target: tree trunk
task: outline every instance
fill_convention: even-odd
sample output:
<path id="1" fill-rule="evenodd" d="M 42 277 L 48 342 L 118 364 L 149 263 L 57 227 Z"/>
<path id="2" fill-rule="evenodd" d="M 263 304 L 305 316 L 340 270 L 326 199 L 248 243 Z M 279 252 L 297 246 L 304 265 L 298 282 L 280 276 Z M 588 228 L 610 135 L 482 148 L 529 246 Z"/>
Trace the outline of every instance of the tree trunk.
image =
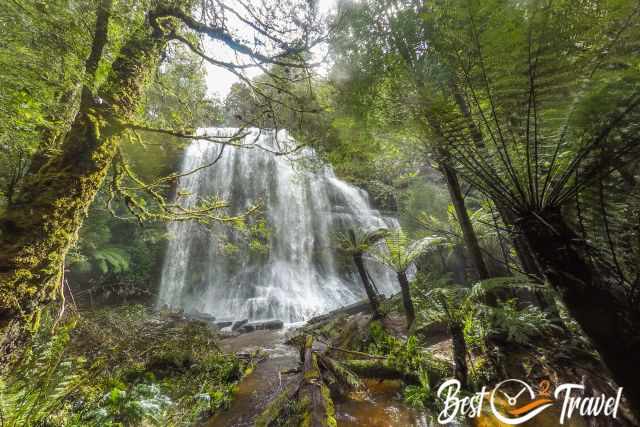
<path id="1" fill-rule="evenodd" d="M 42 306 L 55 298 L 66 253 L 75 242 L 85 215 L 112 163 L 123 128 L 119 121 L 130 119 L 136 111 L 149 75 L 155 68 L 167 41 L 166 33 L 146 23 L 133 33 L 129 41 L 123 46 L 100 95 L 100 102 L 95 102 L 90 96 L 81 108 L 61 146 L 60 154 L 43 165 L 37 173 L 28 177 L 14 205 L 0 221 L 0 354 L 0 358 L 11 353 L 14 348 L 13 341 L 21 335 L 27 325 L 37 323 L 37 313 Z"/>
<path id="2" fill-rule="evenodd" d="M 380 303 L 379 302 L 378 295 L 373 286 L 370 280 L 365 268 L 362 254 L 356 254 L 353 258 L 364 286 L 365 290 L 371 306 L 373 313 L 374 319 L 382 318 L 379 307 Z"/>
<path id="3" fill-rule="evenodd" d="M 520 232 L 512 231 L 512 242 L 524 273 L 532 280 L 539 283 L 544 283 L 544 276 L 533 254 L 528 242 Z M 542 310 L 550 314 L 555 324 L 564 329 L 564 326 L 560 320 L 560 315 L 554 302 L 548 300 L 540 289 L 533 291 L 533 303 L 538 305 Z M 503 220 L 504 224 L 509 227 L 513 227 L 515 222 L 513 213 L 508 209 L 500 206 L 496 204 L 499 213 Z"/>
<path id="4" fill-rule="evenodd" d="M 456 102 L 460 111 L 467 120 L 467 126 L 476 146 L 480 148 L 484 147 L 484 143 L 482 134 L 475 122 L 471 113 L 468 105 L 458 85 L 454 80 L 450 80 L 449 84 Z M 539 280 L 542 276 L 541 272 L 525 241 L 518 235 L 514 233 L 513 240 L 513 244 L 524 271 L 530 276 Z M 503 220 L 506 225 L 513 225 L 513 216 L 509 210 L 502 207 L 499 203 L 495 203 L 498 211 Z"/>
<path id="5" fill-rule="evenodd" d="M 638 307 L 632 307 L 626 293 L 616 279 L 616 275 L 608 266 L 595 264 L 586 243 L 570 228 L 563 217 L 559 208 L 548 208 L 544 211 L 528 215 L 517 220 L 517 226 L 527 240 L 540 265 L 547 280 L 557 290 L 570 313 L 590 339 L 617 383 L 624 388 L 623 392 L 629 402 L 636 417 L 640 420 L 640 369 L 638 369 L 638 355 L 640 355 L 640 340 L 637 335 L 640 330 L 640 312 Z"/>
<path id="6" fill-rule="evenodd" d="M 96 12 L 96 21 L 92 45 L 89 57 L 85 60 L 84 79 L 87 84 L 67 90 L 62 96 L 59 102 L 58 111 L 50 117 L 52 122 L 58 121 L 63 123 L 58 127 L 45 129 L 37 152 L 33 156 L 29 170 L 29 174 L 36 174 L 51 156 L 52 151 L 56 149 L 60 138 L 66 134 L 78 111 L 77 96 L 80 92 L 80 105 L 86 106 L 90 105 L 92 94 L 95 87 L 95 79 L 97 71 L 103 52 L 108 40 L 108 28 L 113 0 L 101 0 Z"/>
<path id="7" fill-rule="evenodd" d="M 456 171 L 446 161 L 442 161 L 439 165 L 442 172 L 445 178 L 450 197 L 455 210 L 457 219 L 461 227 L 463 238 L 471 260 L 474 269 L 479 280 L 484 280 L 490 277 L 487 267 L 482 256 L 482 252 L 466 208 Z"/>
<path id="8" fill-rule="evenodd" d="M 466 355 L 467 357 L 467 349 L 462 325 L 454 321 L 450 326 L 450 330 L 452 338 L 454 365 L 454 377 L 460 381 L 462 389 L 467 389 L 468 385 L 468 369 Z"/>
<path id="9" fill-rule="evenodd" d="M 522 268 L 525 273 L 535 281 L 542 282 L 543 280 L 543 275 L 533 255 L 532 254 L 527 242 L 520 233 L 514 232 L 511 237 L 512 237 L 513 246 L 520 262 Z M 502 207 L 498 204 L 494 202 L 497 208 L 498 212 L 504 223 L 507 227 L 512 227 L 514 224 L 514 215 L 508 208 Z"/>
<path id="10" fill-rule="evenodd" d="M 402 272 L 398 272 L 397 275 L 401 288 L 402 300 L 407 322 L 407 328 L 410 329 L 413 324 L 415 320 L 415 312 L 410 292 L 410 285 L 405 271 Z"/>

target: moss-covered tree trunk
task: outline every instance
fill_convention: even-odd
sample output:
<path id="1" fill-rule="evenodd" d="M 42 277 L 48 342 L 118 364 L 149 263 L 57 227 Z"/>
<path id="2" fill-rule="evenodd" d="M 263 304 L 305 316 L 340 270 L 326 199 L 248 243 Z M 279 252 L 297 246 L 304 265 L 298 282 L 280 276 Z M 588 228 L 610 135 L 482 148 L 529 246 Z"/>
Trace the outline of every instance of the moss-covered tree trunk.
<path id="1" fill-rule="evenodd" d="M 542 212 L 534 213 L 519 219 L 516 225 L 528 242 L 550 284 L 556 289 L 570 313 L 590 339 L 617 383 L 624 388 L 623 392 L 630 404 L 636 417 L 640 418 L 640 370 L 638 366 L 640 351 L 640 340 L 637 335 L 640 330 L 640 308 L 634 304 L 609 266 L 604 263 L 597 264 L 586 243 L 572 230 L 563 217 L 559 208 L 548 208 Z"/>
<path id="2" fill-rule="evenodd" d="M 83 86 L 78 86 L 65 90 L 60 99 L 58 110 L 50 115 L 50 121 L 62 123 L 57 127 L 49 127 L 44 129 L 38 150 L 31 159 L 29 170 L 29 174 L 36 174 L 47 161 L 58 146 L 59 139 L 65 136 L 74 118 L 78 112 L 79 108 L 85 107 L 89 104 L 92 91 L 95 87 L 97 70 L 105 47 L 108 41 L 108 30 L 113 0 L 100 0 L 96 13 L 96 21 L 91 49 L 90 53 L 84 64 L 84 81 L 88 83 Z M 80 97 L 80 103 L 76 99 Z"/>
<path id="3" fill-rule="evenodd" d="M 37 173 L 29 176 L 13 206 L 0 221 L 0 357 L 11 353 L 18 337 L 23 336 L 25 327 L 37 323 L 39 309 L 58 294 L 65 254 L 77 239 L 77 235 L 87 211 L 108 171 L 116 152 L 119 139 L 124 131 L 120 121 L 130 119 L 137 109 L 149 75 L 156 66 L 167 41 L 165 31 L 149 24 L 154 15 L 150 14 L 144 25 L 134 31 L 114 62 L 106 83 L 99 92 L 99 97 L 84 97 L 80 110 L 62 144 L 59 155 L 43 164 Z"/>

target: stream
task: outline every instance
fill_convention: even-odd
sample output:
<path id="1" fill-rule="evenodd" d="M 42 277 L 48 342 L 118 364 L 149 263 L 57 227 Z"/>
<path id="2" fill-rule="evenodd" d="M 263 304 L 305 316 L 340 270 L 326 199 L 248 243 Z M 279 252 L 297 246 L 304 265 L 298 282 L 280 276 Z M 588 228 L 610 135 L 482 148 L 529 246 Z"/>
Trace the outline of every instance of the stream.
<path id="1" fill-rule="evenodd" d="M 256 365 L 255 369 L 241 380 L 229 409 L 218 414 L 207 422 L 206 427 L 246 427 L 253 426 L 256 419 L 276 396 L 299 378 L 294 374 L 281 374 L 281 372 L 299 367 L 299 352 L 293 347 L 286 345 L 287 329 L 273 331 L 261 330 L 223 339 L 219 345 L 224 352 L 250 352 L 260 349 L 269 357 Z M 397 381 L 382 381 L 366 380 L 369 397 L 362 400 L 335 400 L 336 419 L 339 427 L 428 427 L 436 424 L 429 422 L 429 413 L 421 413 L 405 404 L 400 396 L 401 384 Z M 552 408 L 522 425 L 530 427 L 549 427 L 558 425 L 559 408 Z M 508 427 L 491 416 L 483 415 L 470 425 L 477 427 Z M 587 423 L 578 415 L 564 422 L 566 427 L 587 427 Z"/>
<path id="2" fill-rule="evenodd" d="M 297 378 L 297 375 L 280 375 L 282 371 L 298 367 L 299 355 L 296 349 L 285 344 L 286 329 L 278 331 L 257 331 L 221 340 L 221 349 L 226 352 L 250 352 L 260 348 L 268 355 L 267 359 L 257 364 L 254 370 L 241 381 L 229 409 L 216 415 L 207 423 L 207 427 L 238 427 L 253 426 L 256 418 L 266 407 L 268 403 Z M 336 418 L 339 427 L 419 427 L 428 426 L 426 416 L 405 405 L 399 395 L 400 383 L 392 381 L 368 381 L 367 385 L 370 391 L 368 400 L 335 400 Z"/>

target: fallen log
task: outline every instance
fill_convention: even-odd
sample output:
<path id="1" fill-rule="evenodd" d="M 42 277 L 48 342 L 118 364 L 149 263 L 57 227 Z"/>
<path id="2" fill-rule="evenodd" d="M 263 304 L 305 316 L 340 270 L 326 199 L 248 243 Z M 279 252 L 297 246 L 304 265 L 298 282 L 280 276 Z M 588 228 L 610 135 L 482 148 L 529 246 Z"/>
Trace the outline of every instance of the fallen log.
<path id="1" fill-rule="evenodd" d="M 213 324 L 220 329 L 232 326 L 233 322 L 234 321 L 217 321 Z"/>
<path id="2" fill-rule="evenodd" d="M 300 345 L 302 366 L 302 377 L 300 383 L 296 386 L 286 390 L 275 399 L 256 420 L 256 427 L 272 427 L 282 425 L 297 425 L 301 427 L 337 427 L 333 403 L 328 386 L 325 383 L 318 362 L 318 356 L 313 348 L 314 338 L 310 335 L 305 335 L 304 341 L 298 340 L 294 341 Z"/>
<path id="3" fill-rule="evenodd" d="M 400 380 L 408 384 L 420 384 L 418 373 L 404 372 L 389 364 L 387 361 L 378 359 L 372 360 L 356 359 L 358 360 L 341 360 L 340 364 L 350 371 L 362 378 L 386 380 Z"/>
<path id="4" fill-rule="evenodd" d="M 403 370 L 396 366 L 391 365 L 388 361 L 379 359 L 373 360 L 365 360 L 360 359 L 356 360 L 343 360 L 339 363 L 350 371 L 362 378 L 386 380 L 400 380 L 407 384 L 415 385 L 420 384 L 420 377 L 418 372 L 408 372 Z M 431 386 L 434 387 L 450 374 L 441 366 L 435 366 L 433 367 L 425 367 L 426 372 Z"/>
<path id="5" fill-rule="evenodd" d="M 248 323 L 248 319 L 244 319 L 242 320 L 236 321 L 232 324 L 231 329 L 232 331 L 236 331 L 240 329 L 240 328 Z"/>
<path id="6" fill-rule="evenodd" d="M 251 332 L 259 330 L 276 330 L 283 329 L 284 325 L 283 321 L 279 320 L 269 320 L 265 321 L 259 321 L 247 323 L 240 327 L 239 330 L 240 332 L 245 333 Z"/>
<path id="7" fill-rule="evenodd" d="M 291 415 L 289 412 L 293 412 L 295 410 L 290 406 L 295 400 L 299 390 L 299 383 L 288 387 L 277 396 L 265 409 L 258 417 L 255 421 L 255 427 L 269 427 L 281 425 L 280 420 Z"/>
<path id="8" fill-rule="evenodd" d="M 365 312 L 367 313 L 371 312 L 371 306 L 369 300 L 363 300 L 337 309 L 325 314 L 317 316 L 309 320 L 306 324 L 310 325 L 323 322 L 332 319 L 341 315 L 351 315 Z"/>
<path id="9" fill-rule="evenodd" d="M 366 388 L 365 386 L 358 376 L 346 368 L 339 362 L 323 354 L 318 354 L 318 360 L 322 370 L 323 379 L 326 385 L 327 384 L 333 395 L 347 397 L 353 392 L 363 392 Z"/>
<path id="10" fill-rule="evenodd" d="M 313 336 L 307 334 L 304 350 L 303 380 L 299 395 L 303 413 L 302 418 L 301 427 L 319 427 L 336 426 L 334 409 L 329 390 L 323 381 L 318 363 L 317 356 L 313 351 Z"/>

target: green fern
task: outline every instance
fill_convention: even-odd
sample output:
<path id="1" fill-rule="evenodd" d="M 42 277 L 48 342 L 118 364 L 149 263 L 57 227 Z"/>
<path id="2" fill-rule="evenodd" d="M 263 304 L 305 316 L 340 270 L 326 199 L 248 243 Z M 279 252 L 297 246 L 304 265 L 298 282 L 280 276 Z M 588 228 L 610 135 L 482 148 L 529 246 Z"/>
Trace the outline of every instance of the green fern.
<path id="1" fill-rule="evenodd" d="M 129 271 L 130 265 L 130 254 L 123 248 L 115 246 L 108 246 L 96 250 L 92 255 L 95 264 L 101 273 L 105 274 L 109 272 L 118 273 Z"/>
<path id="2" fill-rule="evenodd" d="M 65 356 L 65 351 L 69 338 L 69 334 L 76 322 L 71 322 L 60 327 L 54 332 L 50 332 L 43 326 L 33 339 L 31 346 L 25 352 L 20 362 L 9 371 L 6 376 L 0 378 L 0 417 L 3 427 L 41 425 L 61 408 L 66 398 L 76 391 L 85 377 L 83 368 L 84 360 L 80 358 L 72 359 Z M 51 324 L 48 316 L 44 324 Z"/>
<path id="3" fill-rule="evenodd" d="M 491 331 L 505 334 L 509 340 L 519 343 L 524 343 L 534 336 L 555 327 L 548 314 L 536 307 L 529 306 L 524 308 L 519 308 L 515 299 L 501 302 L 497 307 L 490 307 L 483 304 L 486 295 L 502 289 L 522 289 L 544 291 L 546 286 L 531 282 L 525 276 L 509 276 L 492 278 L 475 284 L 471 287 L 465 287 L 448 283 L 444 280 L 437 282 L 428 288 L 417 289 L 416 298 L 419 304 L 424 308 L 421 312 L 423 318 L 427 323 L 444 321 L 449 324 L 456 323 L 463 325 L 469 333 L 479 322 L 490 330 L 481 332 L 481 335 Z M 466 334 L 467 337 L 473 334 Z"/>
<path id="4" fill-rule="evenodd" d="M 492 311 L 492 328 L 497 331 L 505 333 L 508 340 L 518 343 L 525 343 L 535 336 L 539 336 L 545 331 L 555 327 L 546 314 L 537 307 L 529 306 L 521 310 L 518 309 L 515 301 L 511 300 L 504 303 L 501 307 L 497 308 Z"/>
<path id="5" fill-rule="evenodd" d="M 420 385 L 410 385 L 404 388 L 404 398 L 407 403 L 412 406 L 419 409 L 423 409 L 431 402 L 435 401 L 436 397 L 434 392 L 430 384 L 428 373 L 425 369 L 420 369 L 418 372 L 418 376 L 420 381 Z"/>

